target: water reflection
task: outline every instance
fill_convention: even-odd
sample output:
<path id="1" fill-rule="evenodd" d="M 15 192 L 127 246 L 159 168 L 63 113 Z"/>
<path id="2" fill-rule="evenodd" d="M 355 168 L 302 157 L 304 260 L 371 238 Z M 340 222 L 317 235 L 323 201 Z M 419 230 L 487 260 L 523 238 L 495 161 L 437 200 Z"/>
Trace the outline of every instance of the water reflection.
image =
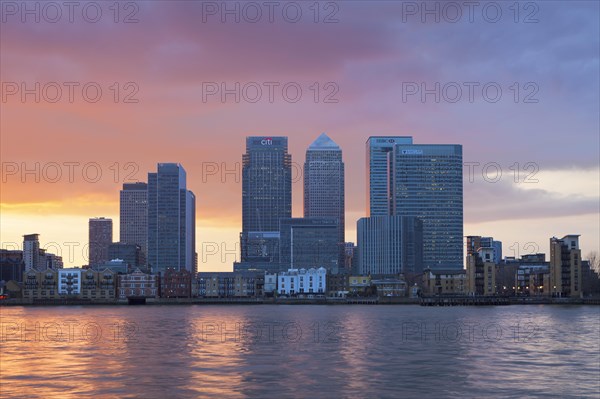
<path id="1" fill-rule="evenodd" d="M 242 398 L 251 397 L 417 397 L 480 397 L 484 396 L 521 397 L 553 396 L 566 397 L 594 397 L 599 392 L 600 324 L 597 307 L 517 306 L 490 308 L 424 308 L 415 306 L 266 306 L 54 307 L 1 308 L 1 379 L 2 398 L 75 398 L 85 396 L 134 398 L 197 397 Z"/>

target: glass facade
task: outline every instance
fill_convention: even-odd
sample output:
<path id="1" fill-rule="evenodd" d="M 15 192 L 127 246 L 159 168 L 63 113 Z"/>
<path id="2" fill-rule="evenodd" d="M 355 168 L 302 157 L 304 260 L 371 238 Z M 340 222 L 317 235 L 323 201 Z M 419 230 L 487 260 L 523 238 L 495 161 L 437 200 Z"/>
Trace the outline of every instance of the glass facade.
<path id="1" fill-rule="evenodd" d="M 243 244 L 244 262 L 279 262 L 279 250 L 280 236 L 279 231 L 275 232 L 248 232 L 240 234 L 240 239 Z"/>
<path id="2" fill-rule="evenodd" d="M 389 176 L 390 166 L 389 154 L 393 149 L 396 144 L 412 144 L 412 137 L 404 136 L 373 136 L 368 139 L 366 143 L 367 177 L 367 216 L 391 215 L 390 204 L 390 199 L 392 194 L 391 185 L 391 180 Z"/>
<path id="3" fill-rule="evenodd" d="M 338 233 L 339 225 L 338 218 L 298 218 L 280 219 L 280 254 L 281 270 L 324 267 L 330 273 L 337 274 L 339 270 L 339 252 Z"/>
<path id="4" fill-rule="evenodd" d="M 158 168 L 158 173 L 148 173 L 148 252 L 147 261 L 153 272 L 163 272 L 169 267 L 179 270 L 186 269 L 194 272 L 195 264 L 195 196 L 186 189 L 186 172 L 181 165 L 173 163 L 159 163 Z"/>
<path id="5" fill-rule="evenodd" d="M 463 269 L 463 202 L 462 145 L 410 145 L 396 144 L 393 149 L 390 175 L 392 183 L 391 210 L 393 215 L 417 217 L 423 221 L 423 260 L 425 268 Z"/>
<path id="6" fill-rule="evenodd" d="M 287 137 L 246 137 L 246 152 L 243 156 L 242 177 L 242 232 L 240 236 L 241 244 L 241 262 L 251 261 L 257 247 L 261 249 L 261 258 L 276 261 L 279 251 L 275 252 L 274 243 L 262 236 L 254 233 L 268 233 L 279 234 L 279 219 L 284 218 L 290 218 L 292 205 L 291 168 L 291 156 L 288 152 L 288 142 Z"/>
<path id="7" fill-rule="evenodd" d="M 372 216 L 365 218 L 361 218 L 357 223 L 357 233 L 359 252 L 359 260 L 358 267 L 360 275 L 367 275 L 378 274 L 387 275 L 403 273 L 420 273 L 423 269 L 423 223 L 419 218 L 404 216 Z"/>
<path id="8" fill-rule="evenodd" d="M 115 243 L 111 243 L 108 248 L 108 257 L 111 261 L 117 259 L 122 260 L 133 270 L 134 270 L 145 265 L 145 261 L 144 256 L 139 245 L 135 244 Z M 100 265 L 100 270 L 103 270 L 102 266 L 107 265 L 105 264 Z"/>
<path id="9" fill-rule="evenodd" d="M 339 256 L 338 263 L 343 268 L 345 256 L 345 195 L 344 164 L 342 158 L 342 152 L 339 146 L 324 133 L 323 133 L 310 145 L 306 152 L 306 159 L 304 165 L 304 217 L 332 217 L 338 220 L 337 244 L 339 248 Z"/>
<path id="10" fill-rule="evenodd" d="M 147 254 L 147 217 L 148 207 L 147 184 L 142 182 L 135 183 L 125 183 L 120 193 L 120 242 L 126 244 L 135 244 L 140 246 L 144 256 Z"/>

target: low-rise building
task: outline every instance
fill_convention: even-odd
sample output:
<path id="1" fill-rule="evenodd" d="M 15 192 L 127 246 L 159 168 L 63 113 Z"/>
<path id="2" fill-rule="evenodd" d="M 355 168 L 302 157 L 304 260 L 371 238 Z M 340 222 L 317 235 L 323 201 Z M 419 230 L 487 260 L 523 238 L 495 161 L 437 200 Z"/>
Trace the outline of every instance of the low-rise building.
<path id="1" fill-rule="evenodd" d="M 58 288 L 58 274 L 56 270 L 48 269 L 41 271 L 33 268 L 24 272 L 23 279 L 23 298 L 32 300 L 53 299 L 59 299 Z"/>
<path id="2" fill-rule="evenodd" d="M 496 293 L 505 296 L 515 296 L 528 295 L 529 288 L 529 277 L 525 278 L 522 276 L 529 273 L 525 267 L 534 267 L 531 271 L 540 270 L 537 266 L 543 266 L 548 270 L 550 263 L 546 261 L 546 255 L 543 253 L 525 254 L 521 258 L 509 257 L 505 257 L 503 261 L 496 265 Z M 538 290 L 540 284 L 537 284 Z"/>
<path id="3" fill-rule="evenodd" d="M 467 291 L 467 279 L 465 270 L 446 270 L 438 269 L 434 270 L 430 269 L 426 269 L 423 274 L 422 281 L 422 293 L 428 295 L 464 295 Z"/>
<path id="4" fill-rule="evenodd" d="M 95 301 L 110 301 L 115 299 L 116 295 L 116 282 L 115 273 L 109 270 L 105 270 L 100 272 L 89 269 L 83 269 L 75 268 L 54 270 L 49 268 L 44 271 L 39 271 L 32 269 L 25 272 L 22 293 L 24 299 L 38 300 L 81 299 Z"/>
<path id="5" fill-rule="evenodd" d="M 521 265 L 517 270 L 515 278 L 515 285 L 516 295 L 523 296 L 547 296 L 551 295 L 550 276 L 549 267 L 546 265 L 535 265 Z"/>
<path id="6" fill-rule="evenodd" d="M 349 284 L 348 282 L 349 292 L 354 295 L 363 294 L 371 285 L 371 276 L 360 276 L 352 275 L 348 277 Z"/>
<path id="7" fill-rule="evenodd" d="M 81 291 L 80 298 L 93 301 L 110 301 L 116 299 L 117 277 L 116 279 L 117 273 L 108 269 L 101 271 L 97 271 L 90 269 L 82 270 L 81 279 Z"/>
<path id="8" fill-rule="evenodd" d="M 406 281 L 394 278 L 385 278 L 383 279 L 374 279 L 370 282 L 376 289 L 377 295 L 380 297 L 403 297 L 407 295 L 407 290 Z"/>
<path id="9" fill-rule="evenodd" d="M 138 298 L 156 298 L 158 295 L 158 289 L 157 276 L 155 275 L 144 273 L 138 268 L 133 273 L 118 275 L 119 281 L 118 286 L 119 296 L 118 294 L 119 299 Z"/>
<path id="10" fill-rule="evenodd" d="M 212 298 L 223 298 L 234 297 L 238 298 L 259 297 L 263 297 L 263 289 L 265 282 L 265 276 L 263 271 L 238 271 L 236 272 L 204 272 L 198 273 L 197 277 L 198 296 Z"/>
<path id="11" fill-rule="evenodd" d="M 273 296 L 277 290 L 277 273 L 272 273 L 266 272 L 264 278 L 264 292 L 265 296 Z"/>
<path id="12" fill-rule="evenodd" d="M 326 279 L 327 271 L 324 267 L 320 267 L 317 269 L 313 268 L 305 269 L 290 269 L 286 272 L 282 272 L 278 273 L 278 285 L 277 289 L 279 295 L 295 296 L 299 295 L 312 294 L 324 295 L 327 291 L 327 281 Z"/>
<path id="13" fill-rule="evenodd" d="M 349 292 L 349 281 L 348 274 L 327 274 L 326 281 L 327 279 L 327 290 L 328 296 L 335 297 L 345 297 Z"/>
<path id="14" fill-rule="evenodd" d="M 164 273 L 165 274 L 160 275 L 160 296 L 164 298 L 192 298 L 192 273 L 187 270 L 177 270 L 173 268 L 167 268 Z"/>
<path id="15" fill-rule="evenodd" d="M 70 268 L 66 269 L 57 269 L 58 288 L 58 292 L 59 296 L 76 297 L 81 294 L 82 282 L 82 269 L 74 268 Z"/>
<path id="16" fill-rule="evenodd" d="M 517 262 L 503 262 L 497 265 L 496 266 L 496 290 L 497 294 L 504 296 L 516 296 L 516 290 L 515 279 L 519 268 L 521 264 Z"/>

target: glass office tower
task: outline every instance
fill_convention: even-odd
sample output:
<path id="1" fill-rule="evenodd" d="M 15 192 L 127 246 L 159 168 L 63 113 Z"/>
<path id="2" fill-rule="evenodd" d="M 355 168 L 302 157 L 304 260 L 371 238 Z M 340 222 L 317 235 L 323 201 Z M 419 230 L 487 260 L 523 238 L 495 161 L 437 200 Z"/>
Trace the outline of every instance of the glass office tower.
<path id="1" fill-rule="evenodd" d="M 124 183 L 123 188 L 120 192 L 120 243 L 127 244 L 135 244 L 140 246 L 145 257 L 147 254 L 147 219 L 148 205 L 147 184 L 142 182 Z"/>
<path id="2" fill-rule="evenodd" d="M 337 274 L 339 270 L 339 245 L 338 241 L 339 223 L 339 218 L 315 217 L 309 218 L 292 218 L 280 220 L 280 253 L 281 271 L 286 271 L 291 268 L 298 269 L 303 269 L 324 267 L 330 274 Z"/>
<path id="3" fill-rule="evenodd" d="M 196 266 L 195 253 L 195 197 L 193 193 L 186 189 L 186 172 L 180 164 L 172 163 L 159 163 L 157 173 L 148 173 L 148 250 L 147 263 L 153 272 L 163 272 L 170 267 L 179 270 L 187 270 L 194 273 Z"/>
<path id="4" fill-rule="evenodd" d="M 342 149 L 323 132 L 307 149 L 304 167 L 304 217 L 332 217 L 338 220 L 337 241 L 339 256 L 338 263 L 341 269 L 344 269 L 345 259 L 345 197 L 344 164 L 342 158 Z"/>
<path id="5" fill-rule="evenodd" d="M 391 199 L 391 211 L 393 215 L 417 217 L 423 221 L 423 263 L 425 268 L 440 269 L 463 269 L 463 188 L 462 145 L 414 145 L 396 144 L 391 155 L 391 185 L 393 189 Z"/>
<path id="6" fill-rule="evenodd" d="M 402 273 L 407 274 L 417 274 L 423 271 L 423 224 L 421 220 L 415 217 L 405 216 L 372 216 L 359 219 L 357 223 L 357 237 L 360 250 L 358 263 L 359 273 L 363 275 L 370 275 L 377 274 L 390 275 Z"/>
<path id="7" fill-rule="evenodd" d="M 412 144 L 412 137 L 404 136 L 372 136 L 366 141 L 367 178 L 367 196 L 366 200 L 367 210 L 367 216 L 382 216 L 391 214 L 390 205 L 390 200 L 392 193 L 391 181 L 389 177 L 390 165 L 390 159 L 389 155 L 396 144 Z"/>
<path id="8" fill-rule="evenodd" d="M 291 156 L 288 152 L 288 137 L 246 137 L 246 152 L 243 156 L 242 175 L 242 231 L 240 235 L 241 251 L 241 262 L 277 263 L 279 256 L 278 242 L 279 238 L 279 220 L 283 218 L 290 218 L 292 206 L 291 165 Z"/>

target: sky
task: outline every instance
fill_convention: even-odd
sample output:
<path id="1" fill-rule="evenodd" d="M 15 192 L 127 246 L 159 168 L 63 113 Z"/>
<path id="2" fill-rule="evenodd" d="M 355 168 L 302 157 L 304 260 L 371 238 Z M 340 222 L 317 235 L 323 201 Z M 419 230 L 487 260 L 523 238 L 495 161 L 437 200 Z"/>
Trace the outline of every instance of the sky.
<path id="1" fill-rule="evenodd" d="M 2 167 L 0 198 L 0 243 L 3 248 L 21 249 L 23 234 L 39 233 L 42 247 L 61 255 L 67 267 L 87 263 L 88 218 L 102 216 L 114 219 L 114 241 L 118 240 L 119 190 L 124 182 L 145 181 L 158 162 L 180 162 L 187 171 L 188 187 L 197 195 L 196 237 L 200 271 L 229 271 L 239 251 L 238 239 L 241 228 L 241 159 L 247 135 L 288 136 L 294 167 L 293 216 L 302 217 L 302 167 L 307 146 L 324 131 L 341 147 L 346 167 L 346 241 L 356 241 L 356 220 L 366 215 L 365 140 L 372 135 L 413 136 L 415 144 L 462 144 L 464 160 L 464 235 L 487 235 L 503 242 L 505 257 L 548 251 L 550 237 L 581 233 L 582 254 L 600 250 L 600 65 L 600 11 L 598 2 L 555 1 L 539 2 L 480 2 L 470 7 L 463 2 L 340 1 L 336 2 L 246 2 L 154 1 L 117 3 L 103 2 L 2 2 L 0 30 L 0 152 Z"/>

